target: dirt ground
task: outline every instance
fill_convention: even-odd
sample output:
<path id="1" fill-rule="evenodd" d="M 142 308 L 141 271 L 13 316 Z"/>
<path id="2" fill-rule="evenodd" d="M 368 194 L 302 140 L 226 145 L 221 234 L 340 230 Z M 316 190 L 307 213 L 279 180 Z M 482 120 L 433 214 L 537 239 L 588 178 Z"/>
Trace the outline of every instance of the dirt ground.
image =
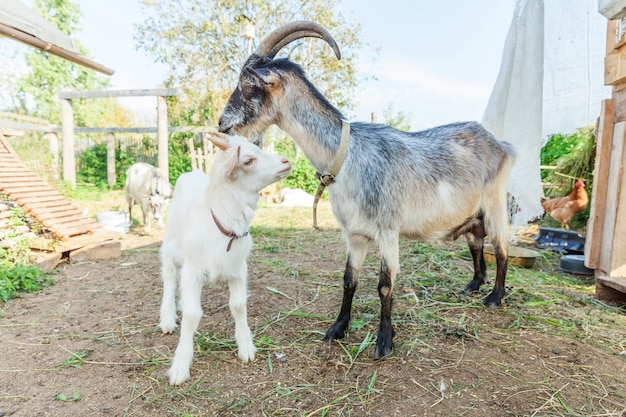
<path id="1" fill-rule="evenodd" d="M 237 356 L 226 286 L 206 287 L 203 293 L 204 314 L 196 340 L 197 349 L 191 371 L 191 380 L 179 387 L 169 387 L 166 374 L 179 334 L 164 335 L 157 329 L 161 289 L 158 254 L 162 233 L 145 234 L 138 225 L 121 238 L 123 257 L 114 260 L 60 265 L 55 273 L 56 284 L 37 293 L 21 296 L 0 307 L 0 416 L 508 416 L 626 416 L 626 317 L 622 308 L 593 300 L 593 283 L 583 277 L 568 277 L 559 272 L 550 257 L 534 270 L 509 269 L 509 295 L 501 308 L 484 308 L 480 302 L 490 288 L 475 297 L 459 297 L 456 292 L 470 279 L 470 262 L 461 246 L 424 254 L 428 247 L 402 242 L 402 271 L 396 284 L 394 305 L 395 353 L 385 361 L 373 360 L 378 319 L 377 260 L 375 251 L 368 257 L 354 304 L 352 330 L 344 341 L 328 345 L 320 340 L 339 312 L 346 249 L 326 203 L 320 212 L 322 231 L 310 229 L 310 209 L 261 207 L 251 229 L 256 246 L 249 260 L 249 321 L 258 350 L 255 362 L 243 365 Z"/>

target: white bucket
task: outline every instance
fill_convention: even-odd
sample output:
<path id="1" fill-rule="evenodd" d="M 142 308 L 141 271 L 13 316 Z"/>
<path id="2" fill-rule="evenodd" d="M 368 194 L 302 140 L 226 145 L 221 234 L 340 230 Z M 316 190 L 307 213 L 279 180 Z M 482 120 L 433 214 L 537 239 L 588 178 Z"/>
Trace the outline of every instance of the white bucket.
<path id="1" fill-rule="evenodd" d="M 96 213 L 96 220 L 104 229 L 115 232 L 127 233 L 131 224 L 128 212 L 116 211 L 111 211 L 107 212 Z"/>

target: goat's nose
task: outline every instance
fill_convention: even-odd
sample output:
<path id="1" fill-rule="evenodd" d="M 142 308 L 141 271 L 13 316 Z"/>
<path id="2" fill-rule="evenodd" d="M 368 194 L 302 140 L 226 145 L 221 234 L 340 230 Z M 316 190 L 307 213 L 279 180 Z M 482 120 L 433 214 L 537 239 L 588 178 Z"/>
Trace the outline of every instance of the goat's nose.
<path id="1" fill-rule="evenodd" d="M 225 122 L 220 118 L 219 122 L 218 123 L 218 131 L 222 133 L 226 133 L 228 134 L 231 127 L 232 126 L 227 126 Z"/>
<path id="2" fill-rule="evenodd" d="M 289 163 L 289 160 L 285 158 L 283 158 L 282 161 L 282 163 Z"/>

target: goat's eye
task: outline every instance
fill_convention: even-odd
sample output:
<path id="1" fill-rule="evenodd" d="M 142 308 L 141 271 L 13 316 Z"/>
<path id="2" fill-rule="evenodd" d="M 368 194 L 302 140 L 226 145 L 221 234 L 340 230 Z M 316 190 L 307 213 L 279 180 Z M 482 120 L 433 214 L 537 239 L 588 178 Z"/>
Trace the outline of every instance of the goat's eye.
<path id="1" fill-rule="evenodd" d="M 254 160 L 254 158 L 249 158 L 244 161 L 244 165 L 249 166 L 253 164 Z"/>

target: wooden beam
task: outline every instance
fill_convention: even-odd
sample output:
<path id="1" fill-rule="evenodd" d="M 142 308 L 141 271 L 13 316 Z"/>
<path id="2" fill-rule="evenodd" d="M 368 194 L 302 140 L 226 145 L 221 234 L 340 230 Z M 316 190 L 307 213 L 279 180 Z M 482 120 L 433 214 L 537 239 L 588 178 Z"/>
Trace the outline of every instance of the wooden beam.
<path id="1" fill-rule="evenodd" d="M 609 277 L 596 274 L 595 280 L 596 282 L 596 298 L 606 301 L 615 301 L 626 302 L 626 280 Z"/>
<path id="2" fill-rule="evenodd" d="M 611 149 L 613 134 L 615 107 L 615 101 L 611 99 L 601 101 L 601 112 L 597 128 L 596 141 L 596 153 L 590 215 L 588 223 L 585 245 L 585 264 L 588 268 L 595 269 L 599 267 L 602 244 L 602 233 L 606 208 L 607 187 L 609 172 Z"/>
<path id="3" fill-rule="evenodd" d="M 166 98 L 163 96 L 157 96 L 157 130 L 158 152 L 158 166 L 162 176 L 167 181 L 169 181 L 168 138 L 168 119 Z"/>
<path id="4" fill-rule="evenodd" d="M 74 133 L 136 133 L 140 134 L 157 133 L 157 127 L 74 127 Z M 0 129 L 28 130 L 52 133 L 62 133 L 62 128 L 55 125 L 37 125 L 20 123 L 0 120 Z M 167 126 L 168 133 L 195 133 L 214 132 L 217 130 L 215 127 L 203 126 L 198 127 L 192 126 Z"/>
<path id="5" fill-rule="evenodd" d="M 59 132 L 60 130 L 59 126 L 54 125 L 46 124 L 48 125 L 40 124 L 36 124 L 20 122 L 8 120 L 0 120 L 0 128 L 4 129 L 27 130 L 37 131 L 44 132 Z"/>
<path id="6" fill-rule="evenodd" d="M 59 148 L 58 137 L 57 133 L 53 132 L 46 132 L 44 135 L 44 139 L 47 139 L 49 144 L 49 150 L 51 157 L 51 170 L 54 181 L 60 179 L 59 172 Z"/>
<path id="7" fill-rule="evenodd" d="M 127 97 L 156 96 L 174 96 L 178 95 L 177 89 L 173 88 L 162 88 L 158 89 L 142 89 L 120 90 L 110 90 L 88 91 L 64 91 L 60 92 L 60 98 L 63 99 L 92 98 Z"/>
<path id="8" fill-rule="evenodd" d="M 63 143 L 63 178 L 74 190 L 76 186 L 76 166 L 74 148 L 74 125 L 73 112 L 71 100 L 65 98 L 62 102 L 62 121 Z"/>
<path id="9" fill-rule="evenodd" d="M 616 188 L 611 189 L 615 202 L 614 204 L 613 239 L 610 252 L 611 254 L 609 268 L 610 277 L 621 281 L 622 288 L 626 289 L 626 239 L 623 238 L 626 234 L 626 175 L 624 171 L 624 166 L 626 162 L 626 132 L 620 136 L 615 136 L 614 141 L 617 139 L 621 144 L 613 146 L 614 152 L 614 156 L 612 153 L 610 175 L 617 175 Z"/>
<path id="10" fill-rule="evenodd" d="M 4 118 L 8 118 L 18 120 L 46 125 L 50 125 L 51 124 L 49 120 L 44 119 L 36 117 L 19 114 L 17 113 L 0 111 L 0 117 Z"/>
<path id="11" fill-rule="evenodd" d="M 107 75 L 112 75 L 115 71 L 75 53 L 66 50 L 50 43 L 43 41 L 37 37 L 7 25 L 0 23 L 0 34 L 5 35 L 15 40 L 19 41 L 48 53 L 50 53 L 80 65 L 103 73 Z"/>
<path id="12" fill-rule="evenodd" d="M 115 156 L 115 135 L 112 133 L 108 133 L 107 136 L 107 180 L 108 186 L 112 188 L 116 182 L 116 171 L 115 167 L 116 163 Z"/>
<path id="13" fill-rule="evenodd" d="M 614 125 L 613 136 L 610 152 L 609 170 L 607 182 L 607 191 L 605 209 L 605 217 L 602 230 L 602 247 L 600 257 L 600 261 L 597 270 L 600 275 L 607 276 L 611 276 L 612 245 L 616 231 L 615 228 L 618 204 L 618 191 L 620 188 L 622 172 L 620 172 L 621 163 L 620 160 L 624 151 L 624 141 L 626 137 L 626 122 L 619 122 Z"/>

